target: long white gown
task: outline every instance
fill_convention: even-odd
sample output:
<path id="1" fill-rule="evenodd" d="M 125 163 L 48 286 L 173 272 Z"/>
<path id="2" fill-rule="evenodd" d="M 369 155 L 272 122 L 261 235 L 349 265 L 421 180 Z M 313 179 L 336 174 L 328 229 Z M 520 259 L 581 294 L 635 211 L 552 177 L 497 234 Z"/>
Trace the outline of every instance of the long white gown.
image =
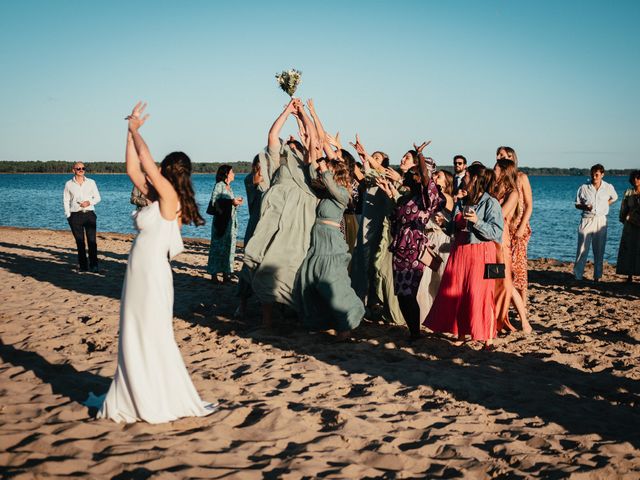
<path id="1" fill-rule="evenodd" d="M 201 400 L 190 378 L 175 340 L 172 324 L 174 294 L 172 272 L 168 261 L 184 249 L 177 220 L 169 221 L 162 217 L 158 201 L 134 213 L 134 224 L 139 233 L 135 239 L 129 256 L 121 298 L 118 363 L 115 376 L 97 417 L 128 423 L 143 421 L 150 423 L 163 423 L 189 416 L 205 416 L 215 411 L 216 406 Z"/>

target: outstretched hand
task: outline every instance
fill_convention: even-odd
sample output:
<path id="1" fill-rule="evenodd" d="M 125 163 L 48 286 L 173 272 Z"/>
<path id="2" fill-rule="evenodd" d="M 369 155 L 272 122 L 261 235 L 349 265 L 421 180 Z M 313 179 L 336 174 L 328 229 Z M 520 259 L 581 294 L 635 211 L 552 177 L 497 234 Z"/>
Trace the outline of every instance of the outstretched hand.
<path id="1" fill-rule="evenodd" d="M 313 99 L 309 98 L 307 101 L 307 106 L 309 110 L 309 111 L 312 115 L 315 114 L 315 110 L 314 106 Z"/>
<path id="2" fill-rule="evenodd" d="M 147 106 L 147 103 L 144 103 L 140 100 L 133 109 L 131 114 L 124 118 L 129 121 L 128 125 L 129 131 L 134 132 L 138 130 L 146 121 L 149 117 L 149 113 L 143 116 L 142 115 Z"/>
<path id="3" fill-rule="evenodd" d="M 384 169 L 384 173 L 386 177 L 395 182 L 401 182 L 402 178 L 402 176 L 395 170 L 391 168 L 388 167 Z"/>
<path id="4" fill-rule="evenodd" d="M 300 101 L 299 99 L 295 98 L 292 97 L 288 104 L 285 107 L 285 111 L 290 114 L 295 114 L 296 111 L 297 113 L 297 105 Z"/>
<path id="5" fill-rule="evenodd" d="M 429 145 L 431 143 L 430 139 L 429 141 L 424 142 L 419 146 L 417 146 L 414 142 L 413 146 L 415 151 L 419 154 L 423 151 L 425 147 Z"/>
<path id="6" fill-rule="evenodd" d="M 367 158 L 367 154 L 364 147 L 361 143 L 358 134 L 356 134 L 356 140 L 355 144 L 351 141 L 350 144 L 356 151 L 359 156 L 363 159 Z"/>
<path id="7" fill-rule="evenodd" d="M 393 198 L 393 194 L 387 180 L 381 177 L 376 177 L 375 181 L 377 185 L 389 198 Z"/>
<path id="8" fill-rule="evenodd" d="M 329 144 L 339 150 L 341 150 L 342 146 L 339 135 L 338 131 L 335 136 L 331 136 L 330 134 L 326 133 L 326 137 Z"/>

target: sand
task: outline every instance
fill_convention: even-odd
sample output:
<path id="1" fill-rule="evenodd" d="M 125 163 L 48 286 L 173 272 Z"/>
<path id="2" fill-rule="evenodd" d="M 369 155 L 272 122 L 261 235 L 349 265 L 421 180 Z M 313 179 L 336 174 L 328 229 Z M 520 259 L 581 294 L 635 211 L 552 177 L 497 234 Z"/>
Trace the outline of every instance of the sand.
<path id="1" fill-rule="evenodd" d="M 82 404 L 90 392 L 105 393 L 116 367 L 119 297 L 131 236 L 107 233 L 97 236 L 103 274 L 75 273 L 75 249 L 71 233 L 0 227 L 0 478 L 80 477 L 85 478 L 239 478 L 243 479 L 354 478 L 638 478 L 640 474 L 640 331 L 640 286 L 623 284 L 608 265 L 601 284 L 571 282 L 571 265 L 551 260 L 530 261 L 531 321 L 536 333 L 528 336 L 516 333 L 499 340 L 497 352 L 479 351 L 475 345 L 458 347 L 437 336 L 409 345 L 405 328 L 366 321 L 356 332 L 356 343 L 337 344 L 329 334 L 308 334 L 287 314 L 278 318 L 272 332 L 259 327 L 259 307 L 252 303 L 246 321 L 234 321 L 235 285 L 211 285 L 205 273 L 207 242 L 186 240 L 186 251 L 174 261 L 175 295 L 175 336 L 197 389 L 204 399 L 220 401 L 221 409 L 210 417 L 180 420 L 166 425 L 118 424 L 93 418 L 94 413 Z"/>

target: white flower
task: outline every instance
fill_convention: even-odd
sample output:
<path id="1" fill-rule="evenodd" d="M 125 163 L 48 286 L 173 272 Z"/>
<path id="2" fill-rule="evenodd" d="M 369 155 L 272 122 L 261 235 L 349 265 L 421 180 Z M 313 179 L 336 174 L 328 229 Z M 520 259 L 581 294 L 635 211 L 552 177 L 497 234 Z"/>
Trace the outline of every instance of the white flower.
<path id="1" fill-rule="evenodd" d="M 290 70 L 279 73 L 275 75 L 275 77 L 281 89 L 286 92 L 290 96 L 292 97 L 301 81 L 301 74 L 302 72 L 295 69 L 290 69 Z"/>

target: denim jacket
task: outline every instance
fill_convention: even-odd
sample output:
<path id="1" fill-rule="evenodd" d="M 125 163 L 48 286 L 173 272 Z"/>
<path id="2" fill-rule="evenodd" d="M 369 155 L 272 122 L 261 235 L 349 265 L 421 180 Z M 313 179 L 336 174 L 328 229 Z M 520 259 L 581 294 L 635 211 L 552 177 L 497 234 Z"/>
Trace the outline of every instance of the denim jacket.
<path id="1" fill-rule="evenodd" d="M 504 223 L 503 218 L 502 209 L 499 203 L 496 199 L 485 192 L 480 199 L 479 203 L 475 206 L 476 214 L 479 220 L 474 224 L 469 223 L 469 238 L 467 243 L 475 244 L 488 241 L 502 242 Z M 449 222 L 448 229 L 449 233 L 454 233 L 456 229 L 455 224 L 455 217 L 462 209 L 458 203 L 456 203 L 452 217 L 452 221 Z"/>

